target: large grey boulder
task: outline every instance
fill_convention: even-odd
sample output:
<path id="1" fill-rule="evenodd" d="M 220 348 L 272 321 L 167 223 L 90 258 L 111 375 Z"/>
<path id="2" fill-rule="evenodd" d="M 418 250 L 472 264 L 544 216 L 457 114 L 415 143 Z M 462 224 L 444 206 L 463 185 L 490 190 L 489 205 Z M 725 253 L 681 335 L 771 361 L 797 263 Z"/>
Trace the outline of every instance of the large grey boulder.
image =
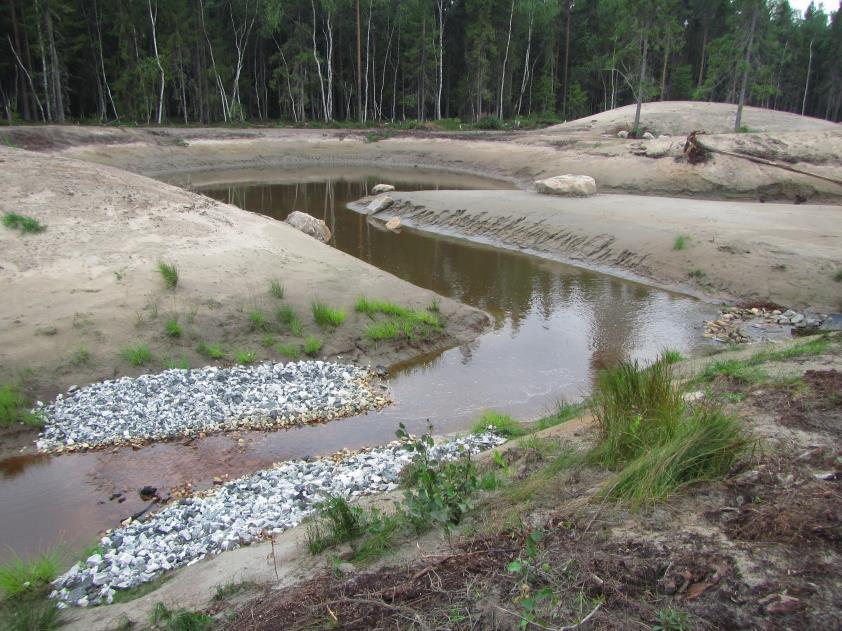
<path id="1" fill-rule="evenodd" d="M 331 237 L 331 232 L 324 221 L 316 218 L 306 213 L 298 211 L 293 211 L 286 217 L 285 223 L 322 242 L 328 242 Z"/>
<path id="2" fill-rule="evenodd" d="M 379 194 L 394 191 L 395 189 L 394 185 L 384 184 L 376 184 L 372 189 L 372 194 Z"/>
<path id="3" fill-rule="evenodd" d="M 540 180 L 535 182 L 536 188 L 539 193 L 552 195 L 585 197 L 593 195 L 597 193 L 597 188 L 595 180 L 591 176 L 567 174 Z"/>

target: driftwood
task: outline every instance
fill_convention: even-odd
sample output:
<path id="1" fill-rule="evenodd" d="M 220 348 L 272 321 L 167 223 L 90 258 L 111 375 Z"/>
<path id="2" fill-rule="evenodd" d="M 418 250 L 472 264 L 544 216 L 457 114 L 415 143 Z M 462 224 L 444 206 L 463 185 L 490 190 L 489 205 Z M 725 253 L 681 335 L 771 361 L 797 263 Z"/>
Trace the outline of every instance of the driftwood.
<path id="1" fill-rule="evenodd" d="M 704 131 L 694 131 L 687 138 L 684 148 L 684 152 L 690 162 L 695 163 L 705 161 L 707 154 L 716 153 L 733 157 L 740 158 L 760 164 L 773 167 L 819 179 L 841 186 L 842 186 L 842 180 L 808 171 L 775 161 L 759 157 L 739 153 L 722 149 L 718 149 L 705 144 L 699 137 Z"/>

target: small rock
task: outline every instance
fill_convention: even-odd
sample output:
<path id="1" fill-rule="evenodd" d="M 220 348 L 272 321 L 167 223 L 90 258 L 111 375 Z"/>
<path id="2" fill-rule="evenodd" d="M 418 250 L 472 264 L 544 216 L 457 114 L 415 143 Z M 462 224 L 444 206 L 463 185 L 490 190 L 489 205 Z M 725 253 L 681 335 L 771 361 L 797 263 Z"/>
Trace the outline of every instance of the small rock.
<path id="1" fill-rule="evenodd" d="M 285 220 L 285 223 L 298 230 L 324 243 L 328 242 L 331 238 L 331 232 L 324 221 L 316 218 L 306 213 L 298 211 L 292 211 Z"/>
<path id="2" fill-rule="evenodd" d="M 597 194 L 597 186 L 594 178 L 586 175 L 579 175 L 568 174 L 535 181 L 536 190 L 540 193 L 544 194 L 566 196 L 588 197 Z"/>
<path id="3" fill-rule="evenodd" d="M 394 185 L 385 184 L 381 183 L 376 185 L 372 188 L 372 194 L 379 194 L 394 191 L 395 189 Z"/>
<path id="4" fill-rule="evenodd" d="M 401 224 L 401 220 L 400 217 L 393 217 L 386 222 L 385 227 L 391 231 L 395 231 L 399 229 Z"/>
<path id="5" fill-rule="evenodd" d="M 392 198 L 386 195 L 380 195 L 370 202 L 366 209 L 367 213 L 372 215 L 380 212 L 392 206 L 394 202 Z"/>
<path id="6" fill-rule="evenodd" d="M 652 133 L 647 131 L 642 135 L 642 138 L 646 140 L 651 140 L 655 138 L 653 134 Z"/>
<path id="7" fill-rule="evenodd" d="M 617 134 L 618 137 L 622 139 L 627 139 L 629 136 L 629 132 L 625 130 L 620 130 Z"/>

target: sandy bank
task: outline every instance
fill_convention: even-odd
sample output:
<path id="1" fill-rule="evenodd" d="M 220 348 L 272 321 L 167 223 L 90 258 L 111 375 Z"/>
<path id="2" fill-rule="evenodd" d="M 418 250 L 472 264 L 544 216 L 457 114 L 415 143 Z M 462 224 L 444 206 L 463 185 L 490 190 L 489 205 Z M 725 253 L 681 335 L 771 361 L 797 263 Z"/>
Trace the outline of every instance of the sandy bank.
<path id="1" fill-rule="evenodd" d="M 829 205 L 796 205 L 731 201 L 727 202 L 620 195 L 600 195 L 586 199 L 569 199 L 539 195 L 524 191 L 431 191 L 391 194 L 396 204 L 376 217 L 382 221 L 398 215 L 405 226 L 462 237 L 509 248 L 522 249 L 580 264 L 628 272 L 667 287 L 687 290 L 714 299 L 731 298 L 774 302 L 790 306 L 832 311 L 842 309 L 842 285 L 833 278 L 842 267 L 842 207 Z M 684 250 L 673 249 L 678 235 L 688 236 Z"/>
<path id="2" fill-rule="evenodd" d="M 253 327 L 249 315 L 259 309 L 271 324 L 280 305 L 293 306 L 304 324 L 304 336 L 313 335 L 325 342 L 319 357 L 371 363 L 392 363 L 472 338 L 486 326 L 487 315 L 449 300 L 441 300 L 440 310 L 446 321 L 446 333 L 407 343 L 383 343 L 376 346 L 363 338 L 368 318 L 353 311 L 354 299 L 363 294 L 423 309 L 436 296 L 317 241 L 281 223 L 177 188 L 112 168 L 25 151 L 3 148 L 0 153 L 4 175 L 0 212 L 17 212 L 37 218 L 48 230 L 36 235 L 21 235 L 10 229 L 0 228 L 0 293 L 5 301 L 0 313 L 0 382 L 23 375 L 36 395 L 47 398 L 73 384 L 83 384 L 122 374 L 134 375 L 159 370 L 169 361 L 203 365 L 211 361 L 197 353 L 197 342 L 221 343 L 230 362 L 237 350 L 254 351 L 257 361 L 280 358 L 273 349 L 275 343 L 301 344 L 302 339 L 274 324 L 263 330 Z M 335 330 L 317 327 L 311 313 L 311 301 L 317 298 L 348 313 L 347 320 Z M 141 367 L 133 366 L 119 356 L 121 348 L 144 343 L 151 349 L 152 361 Z M 181 277 L 175 291 L 166 289 L 155 267 L 161 259 L 177 264 Z M 176 317 L 183 330 L 179 338 L 165 336 L 165 322 Z M 278 279 L 286 290 L 282 301 L 269 294 L 270 279 Z"/>

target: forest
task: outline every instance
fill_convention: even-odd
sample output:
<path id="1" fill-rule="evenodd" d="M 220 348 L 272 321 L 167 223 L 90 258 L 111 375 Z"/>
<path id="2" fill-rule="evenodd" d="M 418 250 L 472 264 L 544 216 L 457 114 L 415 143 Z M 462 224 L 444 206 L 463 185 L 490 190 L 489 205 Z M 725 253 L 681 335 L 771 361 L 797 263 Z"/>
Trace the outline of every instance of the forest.
<path id="1" fill-rule="evenodd" d="M 444 119 L 494 128 L 503 119 L 555 122 L 577 118 L 641 100 L 694 100 L 738 103 L 742 92 L 745 103 L 838 121 L 842 112 L 842 16 L 811 4 L 803 15 L 781 0 L 6 0 L 0 16 L 0 95 L 3 122 L 69 122 L 133 124 L 284 123 L 301 125 L 401 123 Z"/>

